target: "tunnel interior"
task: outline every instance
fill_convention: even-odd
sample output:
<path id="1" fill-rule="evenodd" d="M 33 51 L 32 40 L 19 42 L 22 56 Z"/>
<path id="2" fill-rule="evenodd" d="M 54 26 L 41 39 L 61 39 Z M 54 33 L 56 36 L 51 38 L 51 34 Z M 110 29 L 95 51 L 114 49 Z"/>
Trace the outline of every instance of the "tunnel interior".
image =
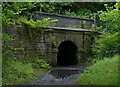
<path id="1" fill-rule="evenodd" d="M 61 42 L 61 43 L 58 47 L 57 60 L 57 65 L 60 66 L 64 66 L 73 65 L 77 64 L 78 60 L 77 59 L 77 46 L 71 41 L 65 41 Z"/>

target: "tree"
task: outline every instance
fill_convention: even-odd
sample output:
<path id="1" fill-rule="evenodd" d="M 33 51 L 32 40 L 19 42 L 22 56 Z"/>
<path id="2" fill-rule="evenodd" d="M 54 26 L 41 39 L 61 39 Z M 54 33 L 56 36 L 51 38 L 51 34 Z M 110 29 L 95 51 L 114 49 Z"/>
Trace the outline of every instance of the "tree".
<path id="1" fill-rule="evenodd" d="M 61 14 L 74 16 L 81 17 L 86 17 L 93 16 L 93 13 L 99 10 L 105 10 L 105 7 L 102 5 L 105 3 L 99 2 L 101 3 L 95 2 L 96 3 L 90 2 L 92 3 L 84 2 L 76 2 L 78 3 L 74 2 L 3 2 L 2 7 L 2 17 L 4 26 L 5 24 L 9 25 L 7 24 L 13 24 L 13 20 L 14 20 L 20 17 L 21 16 L 25 16 L 30 18 L 30 17 L 34 11 L 46 12 L 50 13 Z M 108 3 L 108 5 L 112 5 L 115 3 Z M 101 8 L 96 8 L 99 7 Z"/>
<path id="2" fill-rule="evenodd" d="M 96 53 L 97 55 L 96 56 L 100 58 L 106 57 L 110 57 L 116 54 L 120 54 L 120 39 L 119 41 L 120 35 L 120 27 L 119 23 L 120 25 L 120 20 L 118 20 L 120 17 L 119 12 L 120 14 L 120 8 L 119 10 L 120 6 L 120 2 L 117 3 L 113 6 L 109 7 L 106 3 L 105 5 L 106 7 L 106 11 L 99 11 L 100 15 L 99 17 L 101 18 L 99 19 L 105 22 L 107 22 L 107 24 L 106 24 L 108 27 L 107 32 L 106 30 L 105 32 L 106 28 L 101 28 L 101 30 L 102 34 L 100 39 L 96 41 L 96 44 L 94 49 L 93 49 Z"/>

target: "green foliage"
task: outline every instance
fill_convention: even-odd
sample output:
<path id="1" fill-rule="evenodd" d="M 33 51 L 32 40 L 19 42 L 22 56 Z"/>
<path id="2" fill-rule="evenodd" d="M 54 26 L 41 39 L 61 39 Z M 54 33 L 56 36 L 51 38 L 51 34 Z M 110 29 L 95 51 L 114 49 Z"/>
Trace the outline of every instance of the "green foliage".
<path id="1" fill-rule="evenodd" d="M 36 7 L 37 10 L 41 12 L 55 13 L 58 14 L 58 13 L 62 14 L 66 9 L 66 7 L 72 7 L 72 3 L 70 2 L 63 2 L 65 3 L 61 2 L 46 2 L 42 3 L 38 2 L 40 3 L 35 3 Z M 38 7 L 39 7 L 39 8 L 38 9 Z"/>
<path id="2" fill-rule="evenodd" d="M 32 65 L 34 68 L 43 69 L 51 69 L 52 68 L 44 59 L 36 58 L 32 61 Z"/>
<path id="3" fill-rule="evenodd" d="M 83 21 L 81 27 L 81 28 L 86 29 L 86 21 Z"/>
<path id="4" fill-rule="evenodd" d="M 15 60 L 16 59 L 14 55 L 13 54 L 14 50 L 15 52 L 15 48 L 12 46 L 7 44 L 7 43 L 12 41 L 16 39 L 11 38 L 8 34 L 3 34 L 2 36 L 3 50 L 2 49 L 3 54 L 2 55 L 4 59 L 3 58 L 3 63 L 7 61 L 7 60 L 11 61 L 9 60 Z"/>
<path id="5" fill-rule="evenodd" d="M 106 22 L 106 24 L 108 27 L 108 32 L 113 33 L 119 31 L 120 25 L 119 26 L 120 21 L 118 19 L 120 16 L 119 17 L 120 9 L 119 11 L 120 3 L 120 2 L 117 3 L 113 6 L 110 7 L 106 4 L 105 3 L 106 11 L 99 11 L 97 12 L 101 15 L 99 17 L 101 18 L 99 19 L 103 21 Z"/>
<path id="6" fill-rule="evenodd" d="M 93 16 L 92 12 L 93 13 L 97 11 L 103 9 L 101 10 L 105 10 L 105 8 L 103 4 L 106 2 L 97 2 L 95 3 L 91 2 L 85 3 L 87 2 L 3 2 L 2 5 L 2 19 L 4 26 L 5 26 L 9 25 L 14 24 L 14 20 L 15 20 L 21 16 L 25 16 L 29 18 L 32 16 L 34 11 L 45 12 L 59 14 L 69 15 L 73 16 L 82 17 L 86 17 Z M 109 5 L 113 5 L 115 3 L 106 3 Z M 101 8 L 98 8 L 99 7 Z"/>
<path id="7" fill-rule="evenodd" d="M 77 80 L 78 84 L 83 85 L 118 85 L 118 60 L 120 57 L 120 55 L 116 55 L 111 58 L 105 58 L 102 60 L 97 61 L 95 64 L 91 66 L 86 68 L 83 74 L 81 74 L 79 78 Z"/>
<path id="8" fill-rule="evenodd" d="M 4 85 L 14 85 L 23 84 L 30 81 L 37 79 L 37 78 L 42 76 L 44 73 L 45 70 L 46 72 L 46 69 L 50 69 L 52 67 L 48 64 L 47 64 L 45 60 L 40 59 L 36 59 L 33 61 L 32 62 L 28 61 L 24 61 L 24 63 L 20 61 L 16 60 L 4 60 L 4 57 L 3 60 L 4 61 L 2 66 L 3 80 L 2 78 L 3 84 Z M 9 57 L 8 59 L 10 59 Z"/>
<path id="9" fill-rule="evenodd" d="M 18 60 L 13 53 L 15 50 L 16 49 L 12 46 L 11 46 L 8 44 L 7 43 L 14 40 L 15 39 L 12 39 L 9 35 L 5 34 L 2 35 L 3 43 L 4 43 L 3 46 L 2 62 L 2 66 L 3 80 L 2 78 L 3 85 L 14 85 L 26 83 L 26 82 L 37 79 L 37 77 L 39 77 L 43 75 L 44 73 L 43 69 L 44 70 L 45 70 L 49 68 L 50 68 L 49 64 L 46 63 L 46 61 L 40 60 L 42 61 L 38 60 L 34 61 L 34 64 L 32 61 L 32 64 L 29 60 L 28 62 L 23 60 L 22 61 L 18 61 Z M 39 70 L 37 65 L 42 65 L 40 66 L 39 66 Z M 36 70 L 37 68 L 37 72 Z M 38 64 L 35 64 L 36 63 Z"/>
<path id="10" fill-rule="evenodd" d="M 76 2 L 78 3 L 74 2 L 3 2 L 2 5 L 2 21 L 4 22 L 2 22 L 4 26 L 10 25 L 16 23 L 13 21 L 17 19 L 21 16 L 25 16 L 29 18 L 32 16 L 34 11 L 46 12 L 50 13 L 61 14 L 74 16 L 81 17 L 86 17 L 93 16 L 92 13 L 98 11 L 96 10 L 104 9 L 103 3 L 92 3 Z M 100 8 L 95 8 L 99 6 L 100 6 Z"/>
<path id="11" fill-rule="evenodd" d="M 96 57 L 100 58 L 105 57 L 110 57 L 116 54 L 120 54 L 120 46 L 119 42 L 120 44 L 119 36 L 120 32 L 117 32 L 113 34 L 107 33 L 106 33 L 100 36 L 102 37 L 100 39 L 96 41 L 96 45 L 97 44 L 95 48 L 93 48 L 93 51 L 96 52 Z"/>
<path id="12" fill-rule="evenodd" d="M 16 49 L 8 43 L 14 40 L 16 40 L 7 35 L 8 34 L 4 34 L 2 35 L 3 43 L 3 59 L 2 63 L 3 77 L 2 82 L 3 80 L 3 85 L 12 85 L 21 84 L 27 82 L 31 80 L 36 79 L 36 77 L 43 75 L 43 71 L 41 70 L 45 70 L 51 68 L 46 62 L 47 61 L 40 60 L 40 59 L 35 61 L 31 63 L 30 61 L 26 63 L 27 62 L 18 61 L 14 54 L 13 54 Z M 33 21 L 32 19 L 28 20 L 32 14 L 31 11 L 35 7 L 34 3 L 28 2 L 7 2 L 2 4 L 3 9 L 2 18 L 3 27 L 13 24 L 18 24 L 17 27 L 23 27 L 22 24 L 23 23 L 29 26 L 28 32 L 31 32 L 31 28 L 36 28 L 37 31 L 42 31 L 41 29 L 45 27 L 51 23 L 52 23 L 58 20 L 50 20 L 50 18 L 47 18 L 40 21 L 41 20 Z M 37 68 L 37 72 L 36 69 L 33 68 Z M 48 30 L 47 28 L 46 30 Z M 38 64 L 35 64 L 36 63 Z"/>
<path id="13" fill-rule="evenodd" d="M 35 20 L 31 19 L 29 21 L 27 20 L 23 21 L 24 23 L 28 25 L 32 28 L 38 28 L 36 29 L 40 28 L 44 28 L 48 26 L 49 24 L 50 26 L 50 23 L 58 21 L 59 20 L 50 20 L 50 18 L 46 18 L 42 20 L 33 21 Z"/>
<path id="14" fill-rule="evenodd" d="M 42 20 L 38 20 L 34 21 L 33 19 L 27 20 L 27 18 L 25 17 L 20 17 L 17 21 L 21 26 L 23 22 L 25 25 L 22 27 L 26 27 L 25 28 L 27 32 L 29 37 L 28 36 L 29 39 L 33 37 L 32 36 L 38 32 L 40 33 L 43 32 L 47 31 L 51 31 L 53 29 L 47 29 L 47 26 L 52 25 L 50 26 L 57 24 L 55 22 L 59 21 L 57 19 L 53 20 L 50 20 L 50 18 L 45 18 Z"/>
<path id="15" fill-rule="evenodd" d="M 94 15 L 92 13 L 90 10 L 86 9 L 79 9 L 79 10 L 76 14 L 74 11 L 72 12 L 69 10 L 65 10 L 65 12 L 63 14 L 71 16 L 74 16 L 83 18 L 87 18 Z"/>
<path id="16" fill-rule="evenodd" d="M 20 17 L 21 16 L 26 16 L 27 17 L 28 15 L 28 18 L 31 14 L 29 11 L 33 8 L 35 7 L 34 3 L 30 2 L 3 2 L 2 7 L 2 21 L 4 22 L 2 22 L 4 26 L 5 26 L 9 25 L 14 24 L 14 20 Z"/>
<path id="17" fill-rule="evenodd" d="M 7 41 L 12 41 L 16 39 L 10 38 L 11 37 L 7 34 L 3 34 L 2 37 L 3 41 L 7 42 L 5 41 L 9 42 Z"/>
<path id="18" fill-rule="evenodd" d="M 100 13 L 100 19 L 105 22 L 107 23 L 105 24 L 109 27 L 107 29 L 105 28 L 103 29 L 102 27 L 98 29 L 102 32 L 102 34 L 99 39 L 97 39 L 95 46 L 93 49 L 94 52 L 96 52 L 96 56 L 99 58 L 107 57 L 111 57 L 116 54 L 120 54 L 120 39 L 119 41 L 120 35 L 120 29 L 119 31 L 120 25 L 119 26 L 120 22 L 119 20 L 118 20 L 120 16 L 119 14 L 120 12 L 119 7 L 120 9 L 120 2 L 119 2 L 114 5 L 115 6 L 109 7 L 108 5 L 104 5 L 106 6 L 106 11 L 102 11 L 98 12 Z"/>
<path id="19" fill-rule="evenodd" d="M 36 74 L 33 68 L 31 63 L 24 63 L 17 61 L 6 61 L 6 63 L 4 63 L 3 68 L 3 77 L 2 82 L 3 80 L 3 85 L 13 85 L 22 84 L 29 81 L 36 79 L 37 79 L 37 76 L 42 75 L 43 75 L 43 71 L 39 71 L 38 70 L 39 74 L 38 73 Z"/>

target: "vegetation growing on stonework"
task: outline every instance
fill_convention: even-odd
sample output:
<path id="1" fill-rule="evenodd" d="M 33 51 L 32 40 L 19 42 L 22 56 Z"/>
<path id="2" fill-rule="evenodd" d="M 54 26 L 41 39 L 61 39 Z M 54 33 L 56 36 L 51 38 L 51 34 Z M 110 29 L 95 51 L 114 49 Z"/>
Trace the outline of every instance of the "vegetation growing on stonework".
<path id="1" fill-rule="evenodd" d="M 2 38 L 3 40 L 3 64 L 2 68 L 4 69 L 2 69 L 3 77 L 2 84 L 5 85 L 14 85 L 26 83 L 26 82 L 34 80 L 43 75 L 45 71 L 52 68 L 49 64 L 47 64 L 46 60 L 44 60 L 40 58 L 32 58 L 37 60 L 30 60 L 32 61 L 24 60 L 22 61 L 19 59 L 13 54 L 16 49 L 14 46 L 8 44 L 10 43 L 14 40 L 16 39 L 12 39 L 8 34 L 3 34 Z M 39 32 L 43 32 L 42 28 L 44 28 L 51 22 L 57 21 L 58 20 L 53 20 L 49 21 L 50 18 L 47 18 L 40 21 L 41 20 L 37 21 L 33 21 L 32 19 L 29 20 L 28 21 L 26 16 L 22 17 L 24 16 L 19 17 L 19 18 L 17 17 L 20 16 L 20 13 L 25 9 L 16 9 L 17 8 L 21 7 L 21 6 L 25 7 L 23 6 L 26 5 L 24 6 L 29 5 L 31 4 L 25 4 L 20 5 L 19 3 L 14 3 L 14 4 L 11 5 L 7 3 L 2 5 L 4 6 L 3 7 L 7 5 L 11 7 L 11 8 L 7 9 L 4 9 L 3 12 L 3 19 L 2 17 L 3 21 L 3 27 L 6 27 L 14 24 L 15 26 L 20 27 L 24 27 L 23 24 L 23 23 L 29 26 L 28 28 L 37 28 L 35 29 L 37 29 L 35 33 L 39 31 Z M 31 34 L 33 33 L 28 29 L 27 32 L 29 32 Z M 14 10 L 10 10 L 12 7 L 12 5 L 13 5 Z M 46 31 L 50 30 L 48 29 L 44 30 Z M 18 5 L 18 7 L 14 6 L 17 5 Z M 16 21 L 16 17 L 17 18 L 19 19 L 17 19 Z M 17 10 L 15 12 L 15 9 Z M 10 15 L 11 14 L 13 15 Z"/>
<path id="2" fill-rule="evenodd" d="M 29 37 L 28 36 L 29 39 L 33 37 L 31 36 L 33 36 L 37 33 L 40 32 L 38 33 L 42 33 L 46 31 L 51 31 L 53 30 L 46 27 L 50 25 L 55 25 L 58 20 L 57 19 L 53 20 L 50 20 L 50 18 L 45 18 L 41 20 L 36 20 L 36 21 L 32 19 L 28 20 L 28 18 L 26 17 L 20 16 L 22 17 L 18 18 L 19 19 L 15 22 L 17 22 L 16 26 L 19 27 L 23 28 L 21 27 L 25 28 L 26 32 L 28 33 Z"/>
<path id="3" fill-rule="evenodd" d="M 50 23 L 58 21 L 57 19 L 55 20 L 50 20 L 50 18 L 46 18 L 42 20 L 38 20 L 34 21 L 33 19 L 28 20 L 30 21 L 26 20 L 22 22 L 28 25 L 32 28 L 38 28 L 36 29 L 40 28 L 38 29 L 43 28 L 44 28 L 50 25 Z"/>
<path id="4" fill-rule="evenodd" d="M 89 3 L 81 2 L 80 3 L 76 2 L 47 2 L 3 2 L 2 7 L 2 21 L 3 29 L 9 26 L 14 25 L 19 28 L 23 27 L 27 28 L 25 32 L 29 33 L 29 38 L 31 38 L 34 34 L 38 32 L 42 32 L 52 30 L 50 29 L 44 29 L 42 28 L 46 28 L 49 24 L 57 22 L 57 20 L 50 20 L 50 18 L 48 18 L 41 20 L 33 20 L 32 17 L 34 11 L 45 12 L 73 16 L 85 18 L 93 17 L 93 13 L 99 11 L 100 16 L 100 20 L 104 22 L 107 27 L 105 28 L 101 27 L 97 27 L 98 32 L 100 32 L 99 38 L 96 39 L 96 43 L 92 47 L 95 54 L 94 58 L 92 57 L 86 60 L 85 63 L 89 63 L 93 64 L 92 66 L 87 68 L 77 81 L 79 85 L 118 85 L 118 59 L 120 56 L 120 39 L 119 41 L 120 35 L 120 19 L 120 14 L 119 16 L 120 10 L 120 2 L 116 3 L 99 2 L 95 3 L 93 2 Z M 3 73 L 2 77 L 3 85 L 14 85 L 21 84 L 37 79 L 37 78 L 43 76 L 46 71 L 52 68 L 46 61 L 41 58 L 37 57 L 33 58 L 33 60 L 22 60 L 22 61 L 16 57 L 13 53 L 14 53 L 16 49 L 13 45 L 7 45 L 16 39 L 11 38 L 9 34 L 3 34 L 2 36 L 3 42 L 2 40 L 3 46 L 2 73 Z M 86 28 L 85 23 L 83 20 L 83 24 L 82 28 Z M 51 42 L 55 45 L 57 44 L 53 42 Z M 85 56 L 89 53 L 87 52 L 86 52 Z"/>
<path id="5" fill-rule="evenodd" d="M 12 39 L 8 34 L 4 34 L 2 35 L 3 43 L 2 41 L 3 45 L 3 61 L 2 72 L 3 74 L 2 85 L 14 85 L 26 83 L 26 82 L 31 81 L 37 79 L 37 78 L 42 76 L 46 70 L 48 70 L 52 68 L 49 64 L 47 64 L 46 60 L 44 60 L 40 58 L 32 58 L 36 60 L 30 60 L 32 61 L 25 60 L 21 61 L 20 59 L 16 59 L 18 58 L 13 54 L 16 49 L 15 47 L 14 49 L 14 46 L 8 44 L 8 43 L 13 41 L 14 40 L 16 39 Z M 34 25 L 39 22 L 34 22 L 32 19 L 32 23 L 30 20 L 30 22 L 28 21 L 24 21 L 26 24 L 31 25 L 33 24 L 35 29 L 36 27 L 38 25 Z M 41 27 L 39 23 L 39 27 L 37 27 L 37 28 L 41 29 L 40 28 L 42 29 L 42 25 Z M 45 24 L 46 23 L 42 21 L 41 23 L 42 23 L 46 25 L 47 25 L 47 23 Z M 38 30 L 41 32 L 43 30 Z M 49 22 L 47 19 L 46 22 Z"/>
<path id="6" fill-rule="evenodd" d="M 4 33 L 2 37 L 3 39 L 3 49 L 4 47 L 3 51 L 2 68 L 2 74 L 3 72 L 2 77 L 3 75 L 2 81 L 2 85 L 12 85 L 23 84 L 23 83 L 37 79 L 37 78 L 42 76 L 46 70 L 46 69 L 50 69 L 51 67 L 46 61 L 39 58 L 36 59 L 36 61 L 24 61 L 24 60 L 22 61 L 16 58 L 16 56 L 12 53 L 14 52 L 16 48 L 14 48 L 14 47 L 7 44 L 7 43 L 12 41 L 16 39 L 12 39 L 9 35 L 5 34 Z"/>

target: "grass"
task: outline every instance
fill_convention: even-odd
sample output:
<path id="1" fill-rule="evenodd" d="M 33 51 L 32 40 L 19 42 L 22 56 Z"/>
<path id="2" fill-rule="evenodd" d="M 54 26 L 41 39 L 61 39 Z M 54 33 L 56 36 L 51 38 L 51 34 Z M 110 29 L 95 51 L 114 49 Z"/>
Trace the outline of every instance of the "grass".
<path id="1" fill-rule="evenodd" d="M 43 73 L 46 72 L 40 69 L 37 69 L 37 70 L 33 68 L 31 63 L 23 63 L 19 61 L 6 61 L 7 65 L 4 65 L 3 68 L 3 77 L 2 82 L 3 80 L 2 85 L 12 85 L 25 84 L 23 83 L 29 82 L 36 79 L 41 76 L 45 74 Z"/>
<path id="2" fill-rule="evenodd" d="M 85 69 L 84 73 L 82 74 L 81 75 L 77 80 L 77 83 L 81 85 L 118 85 L 118 59 L 120 56 L 120 55 L 116 55 L 111 58 L 105 58 L 102 60 L 97 61 L 95 64 Z"/>

